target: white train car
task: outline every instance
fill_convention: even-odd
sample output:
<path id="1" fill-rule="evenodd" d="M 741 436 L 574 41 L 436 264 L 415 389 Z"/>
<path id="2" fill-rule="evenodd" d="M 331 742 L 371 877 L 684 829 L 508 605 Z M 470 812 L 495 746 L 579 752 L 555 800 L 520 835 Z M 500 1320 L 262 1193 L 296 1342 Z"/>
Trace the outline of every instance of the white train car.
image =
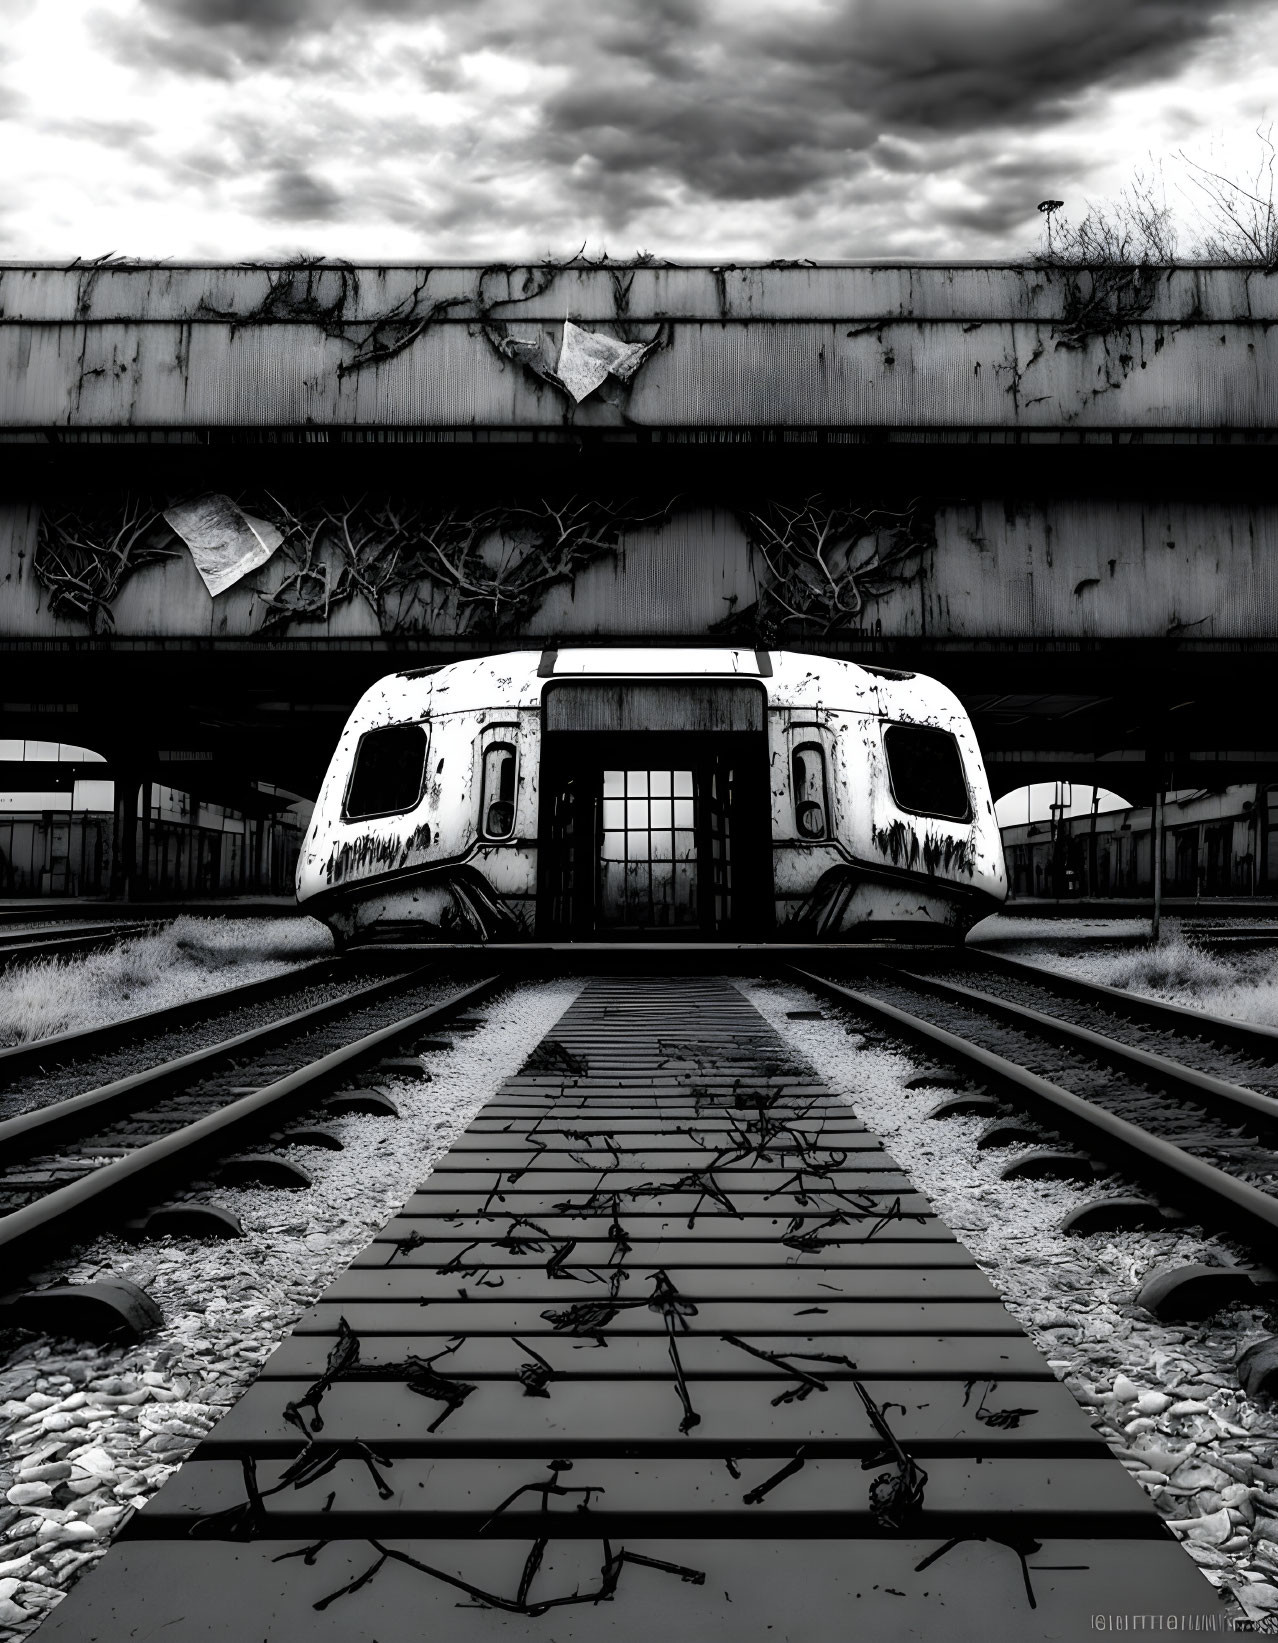
<path id="1" fill-rule="evenodd" d="M 465 941 L 678 939 L 812 941 L 889 936 L 957 940 L 1007 894 L 1002 847 L 979 749 L 967 714 L 947 687 L 921 676 L 784 651 L 644 648 L 521 652 L 390 675 L 371 687 L 354 710 L 336 749 L 301 850 L 297 898 L 343 941 L 395 939 Z"/>

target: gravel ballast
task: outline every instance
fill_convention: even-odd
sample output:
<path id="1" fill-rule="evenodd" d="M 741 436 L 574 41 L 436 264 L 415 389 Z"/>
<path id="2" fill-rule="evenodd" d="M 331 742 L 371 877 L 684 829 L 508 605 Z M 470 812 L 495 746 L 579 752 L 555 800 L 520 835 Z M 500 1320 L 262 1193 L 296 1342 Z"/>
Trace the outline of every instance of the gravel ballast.
<path id="1" fill-rule="evenodd" d="M 293 1150 L 315 1183 L 310 1190 L 218 1189 L 208 1196 L 241 1218 L 246 1239 L 219 1243 L 166 1239 L 139 1247 L 105 1235 L 30 1282 L 84 1281 L 111 1274 L 143 1286 L 165 1313 L 161 1330 L 128 1349 L 36 1340 L 19 1346 L 0 1369 L 0 1585 L 0 1641 L 26 1637 L 84 1568 L 100 1557 L 123 1522 L 148 1499 L 248 1386 L 271 1351 L 330 1282 L 392 1217 L 477 1111 L 520 1065 L 581 989 L 578 980 L 558 980 L 511 987 L 480 1007 L 487 1025 L 472 1036 L 456 1033 L 453 1049 L 428 1054 L 430 1081 L 379 1079 L 401 1110 L 399 1120 L 357 1116 L 324 1120 L 344 1141 L 344 1151 Z"/>
<path id="2" fill-rule="evenodd" d="M 907 1081 L 932 1072 L 944 1081 L 945 1071 L 924 1057 L 886 1046 L 877 1030 L 862 1036 L 855 1021 L 796 985 L 743 982 L 745 995 L 876 1132 L 970 1251 L 1058 1376 L 1086 1409 L 1124 1466 L 1142 1483 L 1208 1581 L 1251 1617 L 1278 1615 L 1278 1418 L 1272 1408 L 1243 1396 L 1233 1367 L 1240 1350 L 1274 1331 L 1264 1309 L 1235 1307 L 1200 1324 L 1162 1324 L 1134 1305 L 1134 1294 L 1153 1271 L 1189 1263 L 1248 1264 L 1245 1252 L 1191 1229 L 1073 1238 L 1056 1230 L 1067 1212 L 1099 1193 L 1065 1182 L 999 1179 L 1002 1168 L 1024 1148 L 980 1152 L 975 1144 L 986 1120 L 977 1117 L 930 1120 L 927 1113 L 953 1089 L 941 1085 L 906 1089 Z M 790 1020 L 786 1011 L 821 1009 L 825 1020 Z M 1108 1178 L 1103 1191 L 1133 1190 L 1116 1178 Z"/>

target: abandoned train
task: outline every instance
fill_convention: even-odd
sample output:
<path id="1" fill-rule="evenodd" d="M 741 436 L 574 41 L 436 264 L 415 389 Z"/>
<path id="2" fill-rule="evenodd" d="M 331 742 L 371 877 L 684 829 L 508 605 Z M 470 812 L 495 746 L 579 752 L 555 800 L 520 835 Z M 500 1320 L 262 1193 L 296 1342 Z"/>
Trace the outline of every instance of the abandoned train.
<path id="1" fill-rule="evenodd" d="M 767 941 L 864 939 L 875 934 L 957 940 L 1006 896 L 1003 851 L 972 724 L 949 689 L 926 677 L 794 653 L 724 648 L 522 652 L 389 675 L 365 693 L 341 735 L 303 844 L 297 874 L 298 900 L 331 927 L 338 940 L 559 941 L 641 938 Z"/>

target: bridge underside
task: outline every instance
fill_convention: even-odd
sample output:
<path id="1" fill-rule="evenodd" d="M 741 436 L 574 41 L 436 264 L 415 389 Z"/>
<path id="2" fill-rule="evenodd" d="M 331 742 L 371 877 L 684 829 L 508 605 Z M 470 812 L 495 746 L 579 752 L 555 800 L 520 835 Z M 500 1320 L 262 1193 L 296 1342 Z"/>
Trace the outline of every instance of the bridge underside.
<path id="1" fill-rule="evenodd" d="M 266 780 L 301 795 L 314 796 L 349 710 L 365 688 L 384 673 L 506 648 L 555 648 L 558 637 L 489 642 L 277 644 L 268 648 L 214 643 L 155 646 L 68 644 L 9 647 L 2 658 L 5 735 L 78 744 L 103 753 L 109 764 L 79 770 L 79 775 L 145 777 L 250 813 L 262 806 L 250 784 Z M 974 720 L 995 797 L 1032 782 L 1062 780 L 1110 788 L 1134 803 L 1148 802 L 1160 781 L 1177 788 L 1220 788 L 1235 782 L 1278 780 L 1278 738 L 1271 699 L 1277 647 L 1243 649 L 1123 643 L 1064 649 L 877 641 L 822 646 L 846 659 L 930 673 L 955 689 Z M 1 767 L 7 785 L 51 789 L 57 771 Z M 629 643 L 671 643 L 671 635 L 633 636 Z"/>
<path id="2" fill-rule="evenodd" d="M 1278 778 L 1271 684 L 1278 646 L 1277 288 L 1241 270 L 1168 270 L 1109 305 L 1080 304 L 1079 271 L 1030 269 L 718 269 L 354 270 L 293 269 L 0 269 L 0 689 L 4 735 L 83 744 L 107 756 L 107 774 L 156 781 L 251 812 L 257 780 L 313 795 L 346 715 L 364 688 L 383 673 L 502 650 L 617 643 L 772 645 L 933 674 L 954 688 L 973 716 L 996 795 L 1041 779 L 1100 784 L 1140 803 L 1163 781 L 1183 789 Z M 269 562 L 213 597 L 163 511 L 215 493 L 282 539 Z M 638 373 L 573 402 L 554 370 L 564 316 L 642 352 Z"/>

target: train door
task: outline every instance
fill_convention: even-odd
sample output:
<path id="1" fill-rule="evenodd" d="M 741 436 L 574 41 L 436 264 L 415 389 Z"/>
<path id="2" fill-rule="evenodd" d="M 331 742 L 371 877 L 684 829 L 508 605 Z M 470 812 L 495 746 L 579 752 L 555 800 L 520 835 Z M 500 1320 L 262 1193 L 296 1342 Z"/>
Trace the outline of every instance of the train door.
<path id="1" fill-rule="evenodd" d="M 551 939 L 738 938 L 758 935 L 771 920 L 770 829 L 762 689 L 757 686 L 662 683 L 628 685 L 566 684 L 547 688 L 542 749 L 539 933 Z"/>

